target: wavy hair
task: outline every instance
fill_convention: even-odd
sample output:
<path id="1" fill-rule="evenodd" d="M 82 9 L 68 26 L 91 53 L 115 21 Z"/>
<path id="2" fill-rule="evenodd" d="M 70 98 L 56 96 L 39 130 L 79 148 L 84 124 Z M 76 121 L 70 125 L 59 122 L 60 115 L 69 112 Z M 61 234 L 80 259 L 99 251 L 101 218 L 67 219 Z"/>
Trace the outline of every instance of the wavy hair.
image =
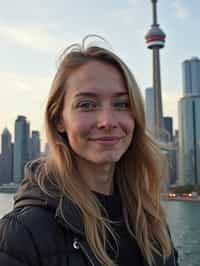
<path id="1" fill-rule="evenodd" d="M 50 152 L 48 157 L 44 160 L 40 160 L 40 166 L 36 174 L 28 177 L 33 181 L 34 180 L 45 193 L 49 193 L 45 185 L 45 177 L 49 177 L 57 188 L 60 193 L 60 198 L 62 201 L 62 196 L 66 196 L 72 200 L 80 209 L 83 218 L 86 238 L 94 254 L 101 264 L 112 266 L 116 265 L 112 259 L 106 253 L 105 248 L 107 243 L 106 234 L 108 229 L 117 244 L 117 240 L 110 226 L 108 218 L 92 192 L 89 189 L 82 181 L 76 170 L 74 157 L 69 145 L 66 134 L 59 132 L 57 128 L 64 104 L 64 96 L 67 89 L 67 81 L 69 77 L 77 69 L 92 60 L 96 60 L 105 63 L 110 64 L 118 69 L 123 77 L 127 88 L 130 101 L 131 109 L 135 122 L 135 129 L 133 138 L 129 148 L 116 164 L 115 175 L 115 182 L 121 198 L 124 218 L 126 226 L 131 236 L 136 240 L 145 259 L 150 266 L 154 264 L 156 254 L 162 256 L 164 261 L 170 255 L 171 251 L 170 241 L 168 233 L 165 214 L 160 202 L 160 188 L 162 181 L 162 168 L 163 162 L 159 147 L 147 133 L 143 101 L 140 92 L 139 88 L 133 75 L 127 66 L 111 49 L 104 48 L 96 44 L 85 45 L 89 38 L 88 36 L 83 39 L 82 44 L 74 44 L 68 47 L 61 56 L 57 71 L 53 81 L 49 95 L 45 113 L 45 129 Z M 100 40 L 106 42 L 103 38 L 99 37 Z M 59 204 L 60 208 L 62 208 L 62 204 Z"/>

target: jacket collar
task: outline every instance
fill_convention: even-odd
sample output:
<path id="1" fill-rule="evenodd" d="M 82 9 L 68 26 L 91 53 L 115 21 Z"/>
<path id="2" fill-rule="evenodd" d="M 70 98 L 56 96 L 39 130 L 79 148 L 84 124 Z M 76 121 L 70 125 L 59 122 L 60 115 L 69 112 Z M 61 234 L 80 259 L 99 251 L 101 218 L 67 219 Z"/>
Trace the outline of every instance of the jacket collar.
<path id="1" fill-rule="evenodd" d="M 80 211 L 76 204 L 75 204 L 65 196 L 63 196 L 60 202 L 61 206 L 61 208 L 57 207 L 55 214 L 55 218 L 68 230 L 69 229 L 75 233 L 79 235 L 84 236 L 84 228 L 83 219 Z"/>
<path id="2" fill-rule="evenodd" d="M 80 211 L 77 205 L 70 200 L 70 199 L 65 196 L 57 196 L 60 194 L 56 192 L 54 187 L 47 181 L 47 186 L 48 190 L 55 196 L 51 197 L 47 195 L 41 190 L 37 184 L 30 183 L 27 179 L 24 179 L 19 187 L 17 192 L 14 197 L 14 209 L 18 208 L 34 206 L 42 207 L 51 211 L 54 213 L 55 217 L 58 221 L 63 226 L 68 230 L 70 230 L 79 235 L 84 236 L 84 228 L 83 219 Z"/>

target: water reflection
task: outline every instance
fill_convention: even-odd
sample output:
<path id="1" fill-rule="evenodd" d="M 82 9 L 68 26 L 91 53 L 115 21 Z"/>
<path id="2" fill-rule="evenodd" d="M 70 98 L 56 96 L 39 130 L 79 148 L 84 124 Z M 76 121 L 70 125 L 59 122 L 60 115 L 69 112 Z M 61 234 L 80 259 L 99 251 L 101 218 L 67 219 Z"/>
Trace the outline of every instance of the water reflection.
<path id="1" fill-rule="evenodd" d="M 175 245 L 179 251 L 180 259 L 180 266 L 187 266 L 189 265 L 194 266 L 200 266 L 200 203 L 194 202 L 177 202 L 165 202 L 163 203 L 167 213 L 167 217 L 170 227 Z"/>

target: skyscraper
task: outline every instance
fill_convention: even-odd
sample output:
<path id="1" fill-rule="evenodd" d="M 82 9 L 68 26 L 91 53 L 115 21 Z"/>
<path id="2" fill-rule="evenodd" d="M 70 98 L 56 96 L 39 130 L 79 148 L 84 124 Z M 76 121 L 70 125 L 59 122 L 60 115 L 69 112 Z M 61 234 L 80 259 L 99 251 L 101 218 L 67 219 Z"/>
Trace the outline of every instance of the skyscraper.
<path id="1" fill-rule="evenodd" d="M 147 88 L 146 87 L 145 94 L 145 111 L 147 127 L 149 131 L 153 133 L 154 126 L 153 107 L 154 106 L 153 101 L 154 100 L 153 97 L 153 88 L 151 87 Z"/>
<path id="2" fill-rule="evenodd" d="M 181 98 L 178 104 L 179 110 L 179 184 L 184 185 L 190 184 L 191 185 L 200 184 L 200 96 L 187 96 L 182 98 Z"/>
<path id="3" fill-rule="evenodd" d="M 177 157 L 176 159 L 177 155 L 177 147 L 173 145 L 170 149 L 167 150 L 167 154 L 168 170 L 168 181 L 167 179 L 168 186 L 170 186 L 176 184 L 177 180 Z"/>
<path id="4" fill-rule="evenodd" d="M 32 137 L 30 138 L 29 155 L 29 160 L 34 160 L 40 157 L 40 135 L 39 131 L 35 131 L 37 130 L 33 131 L 32 132 Z"/>
<path id="5" fill-rule="evenodd" d="M 14 153 L 14 181 L 15 183 L 19 183 L 23 177 L 24 175 L 24 167 L 25 163 L 29 160 L 28 141 L 29 143 L 29 124 L 27 121 L 25 116 L 18 116 L 15 122 L 15 134 Z"/>
<path id="6" fill-rule="evenodd" d="M 44 154 L 44 156 L 48 157 L 50 152 L 49 145 L 48 143 L 45 143 Z"/>
<path id="7" fill-rule="evenodd" d="M 164 127 L 165 131 L 167 134 L 166 133 L 167 138 L 167 142 L 172 142 L 173 140 L 173 118 L 171 117 L 164 117 Z"/>
<path id="8" fill-rule="evenodd" d="M 185 60 L 182 64 L 182 68 L 183 86 L 183 96 L 188 96 L 192 95 L 197 96 L 195 95 L 200 95 L 200 59 L 196 57 L 193 57 L 189 60 Z"/>
<path id="9" fill-rule="evenodd" d="M 159 50 L 164 47 L 165 43 L 165 39 L 166 35 L 164 33 L 160 28 L 158 23 L 157 22 L 157 0 L 151 0 L 153 9 L 153 23 L 150 29 L 145 37 L 147 45 L 148 48 L 153 50 L 153 78 L 154 100 L 154 135 L 157 140 L 162 140 L 163 119 L 162 100 L 161 87 L 160 66 L 160 59 Z"/>
<path id="10" fill-rule="evenodd" d="M 12 182 L 13 178 L 13 148 L 11 140 L 11 135 L 8 129 L 6 127 L 3 131 L 1 138 L 2 150 L 1 158 L 0 181 L 1 184 L 5 183 L 9 183 Z"/>

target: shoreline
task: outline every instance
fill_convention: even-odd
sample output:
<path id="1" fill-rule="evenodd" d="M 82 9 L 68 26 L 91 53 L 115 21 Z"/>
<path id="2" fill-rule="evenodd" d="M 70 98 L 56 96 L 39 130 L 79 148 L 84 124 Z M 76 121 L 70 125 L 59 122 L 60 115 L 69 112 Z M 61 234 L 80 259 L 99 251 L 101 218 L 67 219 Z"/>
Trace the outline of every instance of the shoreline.
<path id="1" fill-rule="evenodd" d="M 11 194 L 16 193 L 17 189 L 18 189 L 18 185 L 14 185 L 16 184 L 12 185 L 4 185 L 0 186 L 0 193 L 4 193 Z"/>
<path id="2" fill-rule="evenodd" d="M 195 202 L 199 202 L 200 204 L 200 197 L 194 198 L 186 198 L 184 197 L 180 198 L 182 197 L 179 197 L 175 198 L 164 198 L 161 200 L 168 201 L 180 201 Z"/>

